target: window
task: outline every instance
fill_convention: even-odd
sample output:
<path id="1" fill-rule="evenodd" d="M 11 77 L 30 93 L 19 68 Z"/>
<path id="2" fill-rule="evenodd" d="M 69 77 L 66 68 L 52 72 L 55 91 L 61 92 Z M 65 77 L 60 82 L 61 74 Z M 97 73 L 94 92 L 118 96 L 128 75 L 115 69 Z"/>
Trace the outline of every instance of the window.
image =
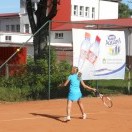
<path id="1" fill-rule="evenodd" d="M 76 5 L 74 5 L 74 9 L 73 14 L 74 16 L 78 16 L 78 6 Z"/>
<path id="2" fill-rule="evenodd" d="M 15 32 L 15 25 L 11 25 L 11 31 L 14 32 Z"/>
<path id="3" fill-rule="evenodd" d="M 16 25 L 16 32 L 20 32 L 20 25 Z"/>
<path id="4" fill-rule="evenodd" d="M 25 24 L 25 33 L 29 33 L 29 24 Z"/>
<path id="5" fill-rule="evenodd" d="M 94 20 L 95 16 L 95 9 L 96 8 L 92 7 L 92 17 Z"/>
<path id="6" fill-rule="evenodd" d="M 84 7 L 82 6 L 80 6 L 80 11 L 79 15 L 82 16 L 84 16 Z"/>
<path id="7" fill-rule="evenodd" d="M 63 39 L 63 33 L 55 33 L 55 39 Z"/>
<path id="8" fill-rule="evenodd" d="M 90 8 L 89 7 L 85 7 L 85 17 L 89 17 L 88 18 L 90 17 L 89 13 L 90 15 Z"/>
<path id="9" fill-rule="evenodd" d="M 7 41 L 11 41 L 11 36 L 5 36 L 5 40 Z"/>
<path id="10" fill-rule="evenodd" d="M 10 26 L 8 25 L 6 25 L 6 31 L 10 31 Z"/>

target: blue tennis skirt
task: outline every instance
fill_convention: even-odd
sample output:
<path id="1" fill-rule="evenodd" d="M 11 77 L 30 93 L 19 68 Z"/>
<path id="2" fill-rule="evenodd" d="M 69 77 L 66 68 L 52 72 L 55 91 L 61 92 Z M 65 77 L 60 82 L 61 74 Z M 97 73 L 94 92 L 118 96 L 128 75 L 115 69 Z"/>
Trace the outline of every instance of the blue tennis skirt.
<path id="1" fill-rule="evenodd" d="M 68 95 L 68 100 L 74 101 L 78 101 L 82 96 L 82 94 L 83 93 L 79 92 L 74 93 L 70 92 Z"/>

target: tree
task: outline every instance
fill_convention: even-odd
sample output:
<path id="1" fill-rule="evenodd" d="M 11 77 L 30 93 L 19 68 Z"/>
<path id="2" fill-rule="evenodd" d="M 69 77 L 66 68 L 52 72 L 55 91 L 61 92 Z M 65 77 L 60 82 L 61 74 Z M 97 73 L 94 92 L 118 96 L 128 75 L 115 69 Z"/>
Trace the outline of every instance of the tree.
<path id="1" fill-rule="evenodd" d="M 57 12 L 57 10 L 58 0 L 39 0 L 38 5 L 37 3 L 37 7 L 36 11 L 32 6 L 33 4 L 32 0 L 26 0 L 26 7 L 31 28 L 33 34 L 41 28 L 42 26 L 43 25 L 50 20 L 51 20 L 56 16 Z M 47 48 L 47 39 L 49 35 L 48 30 L 49 32 L 49 23 L 47 23 L 42 30 L 41 30 L 35 35 L 33 39 L 34 49 L 34 59 L 35 61 L 39 59 L 42 59 L 40 58 L 47 56 L 45 55 Z"/>
<path id="2" fill-rule="evenodd" d="M 131 16 L 132 15 L 132 11 L 129 7 L 129 6 L 123 3 L 119 3 L 119 18 L 127 18 Z"/>

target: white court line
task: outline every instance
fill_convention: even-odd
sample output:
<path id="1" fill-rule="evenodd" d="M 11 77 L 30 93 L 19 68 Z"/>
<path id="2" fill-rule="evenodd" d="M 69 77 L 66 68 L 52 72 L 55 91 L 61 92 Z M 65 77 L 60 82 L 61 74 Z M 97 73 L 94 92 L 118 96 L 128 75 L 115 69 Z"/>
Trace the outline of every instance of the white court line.
<path id="1" fill-rule="evenodd" d="M 15 121 L 28 120 L 39 119 L 44 118 L 46 117 L 34 117 L 30 118 L 22 118 L 14 119 L 4 120 L 0 120 L 0 122 L 6 122 Z"/>

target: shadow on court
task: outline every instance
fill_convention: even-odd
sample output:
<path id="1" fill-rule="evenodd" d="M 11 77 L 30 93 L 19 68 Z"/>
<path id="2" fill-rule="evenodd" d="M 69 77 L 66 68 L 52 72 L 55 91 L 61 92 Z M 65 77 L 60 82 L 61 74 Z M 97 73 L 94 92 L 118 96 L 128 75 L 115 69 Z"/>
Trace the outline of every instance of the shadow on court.
<path id="1" fill-rule="evenodd" d="M 64 121 L 64 117 L 66 116 L 55 115 L 45 114 L 33 113 L 29 113 L 35 116 L 39 116 L 48 118 L 56 120 L 64 123 L 68 121 Z M 81 119 L 82 121 L 82 118 L 80 117 L 72 117 L 74 116 L 70 117 L 76 119 Z M 87 119 L 96 120 L 96 119 L 91 118 L 87 118 Z"/>
<path id="2" fill-rule="evenodd" d="M 33 113 L 29 113 L 35 116 L 39 116 L 48 118 L 56 120 L 62 122 L 66 122 L 64 121 L 63 120 L 62 118 L 64 118 L 64 116 L 56 115 L 45 114 Z"/>

